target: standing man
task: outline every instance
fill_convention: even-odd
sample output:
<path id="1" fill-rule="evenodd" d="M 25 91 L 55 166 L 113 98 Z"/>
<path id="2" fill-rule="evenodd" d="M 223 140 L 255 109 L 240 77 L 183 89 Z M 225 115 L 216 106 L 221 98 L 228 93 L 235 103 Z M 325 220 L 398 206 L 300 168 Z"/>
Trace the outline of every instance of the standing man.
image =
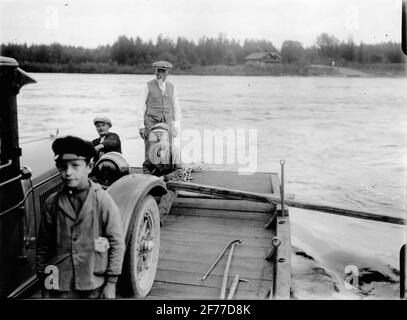
<path id="1" fill-rule="evenodd" d="M 112 126 L 112 123 L 110 119 L 105 117 L 96 117 L 93 121 L 96 129 L 99 135 L 99 138 L 93 140 L 92 142 L 98 154 L 97 155 L 94 160 L 95 162 L 104 154 L 112 151 L 122 153 L 120 137 L 115 133 L 109 131 Z"/>
<path id="2" fill-rule="evenodd" d="M 52 145 L 55 156 L 55 162 L 63 182 L 62 188 L 47 199 L 41 221 L 38 237 L 36 256 L 36 268 L 37 274 L 43 285 L 44 297 L 59 298 L 115 298 L 116 292 L 116 283 L 121 272 L 125 248 L 121 217 L 119 210 L 111 196 L 98 184 L 91 181 L 88 176 L 92 169 L 92 159 L 95 155 L 95 150 L 91 142 L 83 140 L 77 137 L 69 136 L 56 139 Z M 46 274 L 49 267 L 57 268 L 57 273 Z M 53 276 L 57 277 L 51 282 L 46 279 Z M 55 260 L 59 261 L 54 267 Z"/>
<path id="3" fill-rule="evenodd" d="M 155 79 L 148 82 L 144 89 L 141 102 L 137 112 L 138 126 L 140 136 L 144 139 L 145 149 L 145 160 L 148 153 L 149 140 L 148 139 L 150 132 L 152 126 L 158 123 L 166 123 L 169 128 L 169 132 L 170 146 L 173 142 L 173 137 L 177 137 L 180 131 L 181 111 L 175 86 L 167 80 L 172 64 L 166 61 L 158 61 L 151 64 L 155 70 Z"/>

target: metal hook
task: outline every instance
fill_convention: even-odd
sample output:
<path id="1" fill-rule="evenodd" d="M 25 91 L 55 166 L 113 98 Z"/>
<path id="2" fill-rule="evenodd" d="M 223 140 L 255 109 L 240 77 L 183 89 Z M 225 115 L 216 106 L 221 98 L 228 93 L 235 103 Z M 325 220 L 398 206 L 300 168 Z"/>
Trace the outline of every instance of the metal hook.
<path id="1" fill-rule="evenodd" d="M 225 247 L 225 248 L 219 255 L 214 262 L 210 268 L 207 272 L 201 279 L 201 281 L 204 281 L 216 265 L 225 253 L 230 246 L 234 243 L 238 242 L 240 245 L 241 241 L 242 240 L 235 240 L 231 242 Z"/>

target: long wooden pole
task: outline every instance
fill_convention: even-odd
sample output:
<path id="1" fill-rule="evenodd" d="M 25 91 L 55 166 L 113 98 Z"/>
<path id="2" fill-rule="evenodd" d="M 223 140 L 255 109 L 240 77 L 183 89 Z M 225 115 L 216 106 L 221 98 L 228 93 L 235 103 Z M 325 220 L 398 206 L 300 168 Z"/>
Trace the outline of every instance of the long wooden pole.
<path id="1" fill-rule="evenodd" d="M 220 300 L 225 300 L 226 295 L 226 291 L 227 283 L 230 267 L 233 254 L 235 246 L 236 243 L 234 242 L 231 247 L 228 258 L 227 263 L 225 267 L 222 283 L 220 296 Z"/>
<path id="2" fill-rule="evenodd" d="M 240 281 L 244 282 L 248 282 L 248 280 L 246 279 L 240 278 L 239 274 L 236 274 L 234 278 L 228 293 L 227 300 L 231 300 L 233 299 L 237 289 L 238 285 Z"/>
<path id="3" fill-rule="evenodd" d="M 239 278 L 240 278 L 239 274 L 236 274 L 231 285 L 230 290 L 229 288 L 229 293 L 227 297 L 227 300 L 232 300 L 233 298 L 239 282 Z"/>
<path id="4" fill-rule="evenodd" d="M 268 194 L 264 194 L 224 188 L 190 183 L 186 183 L 178 181 L 170 181 L 166 184 L 168 188 L 174 190 L 179 190 L 211 195 L 223 198 L 230 199 L 245 200 L 267 202 L 275 204 L 281 204 L 281 198 Z M 370 213 L 361 211 L 352 210 L 303 202 L 302 201 L 285 199 L 285 205 L 298 208 L 329 213 L 339 215 L 350 217 L 383 222 L 402 225 L 405 225 L 405 219 L 403 218 Z"/>

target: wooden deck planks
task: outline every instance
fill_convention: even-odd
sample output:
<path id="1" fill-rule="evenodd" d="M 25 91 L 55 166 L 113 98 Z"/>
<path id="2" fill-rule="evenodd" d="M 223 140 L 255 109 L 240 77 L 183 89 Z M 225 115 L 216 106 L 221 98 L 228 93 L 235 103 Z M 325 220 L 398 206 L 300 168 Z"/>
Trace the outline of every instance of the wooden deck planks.
<path id="1" fill-rule="evenodd" d="M 240 211 L 250 213 L 250 214 L 259 212 L 262 213 L 270 213 L 274 206 L 269 203 L 263 203 L 251 201 L 243 200 L 212 199 L 192 198 L 180 198 L 175 199 L 173 206 L 181 208 L 192 208 L 209 209 L 233 211 Z"/>
<path id="2" fill-rule="evenodd" d="M 173 241 L 167 241 L 165 245 L 160 249 L 160 253 L 164 256 L 174 256 L 181 257 L 184 255 L 190 257 L 190 258 L 202 256 L 204 258 L 208 258 L 214 260 L 219 253 L 224 249 L 225 245 L 216 246 L 204 245 L 197 245 L 189 244 L 186 242 L 181 243 Z M 251 247 L 248 246 L 243 243 L 240 247 L 238 251 L 235 256 L 252 258 L 257 260 L 257 258 L 262 259 L 266 256 L 267 251 L 265 248 Z"/>
<path id="3" fill-rule="evenodd" d="M 173 206 L 171 210 L 170 215 L 181 216 L 179 215 L 207 217 L 211 218 L 216 219 L 222 218 L 231 219 L 249 222 L 254 220 L 263 222 L 268 220 L 271 215 L 270 213 L 251 212 L 235 211 L 220 211 L 213 209 L 201 209 L 197 214 L 197 211 L 190 207 L 181 207 Z"/>
<path id="4" fill-rule="evenodd" d="M 231 241 L 239 238 L 247 245 L 262 247 L 269 247 L 271 242 L 272 236 L 273 235 L 270 231 L 270 235 L 267 236 L 263 235 L 242 236 L 238 234 L 220 234 L 208 231 L 206 232 L 187 229 L 180 229 L 172 228 L 171 230 L 167 230 L 161 234 L 161 238 L 165 241 L 164 239 L 168 240 L 172 240 L 183 239 L 183 241 L 189 242 L 193 243 L 194 242 L 200 243 L 201 245 L 207 241 L 212 245 L 217 244 L 220 246 L 225 246 Z"/>
<path id="5" fill-rule="evenodd" d="M 173 283 L 186 284 L 197 286 L 220 288 L 221 287 L 223 275 L 215 275 L 211 274 L 205 281 L 201 281 L 202 276 L 200 273 L 171 270 L 158 269 L 156 276 L 157 281 Z M 252 278 L 245 276 L 245 278 L 249 281 L 240 283 L 240 288 L 245 291 L 250 291 L 257 292 L 258 288 L 258 277 Z M 233 280 L 233 275 L 228 277 L 227 288 L 229 288 Z"/>
<path id="6" fill-rule="evenodd" d="M 273 230 L 264 229 L 264 225 L 270 219 L 272 208 L 271 204 L 237 200 L 191 198 L 177 198 L 161 232 L 160 258 L 153 288 L 149 295 L 148 299 L 218 299 L 225 265 L 227 258 L 227 254 L 222 258 L 205 281 L 200 281 L 202 277 L 212 264 L 215 259 L 230 241 L 237 239 L 242 240 L 242 244 L 237 245 L 234 253 L 229 275 L 227 293 L 235 275 L 248 279 L 248 283 L 241 282 L 236 293 L 235 299 L 265 299 L 273 286 L 273 264 L 264 259 L 271 246 L 271 240 L 275 234 Z M 206 172 L 193 174 L 194 183 L 205 184 L 253 192 L 269 193 L 279 191 L 272 188 L 273 176 L 262 173 L 249 176 L 240 176 L 234 172 Z"/>
<path id="7" fill-rule="evenodd" d="M 239 274 L 243 278 L 256 278 L 258 279 L 262 277 L 266 280 L 272 280 L 272 268 L 270 264 L 264 265 L 254 264 L 252 259 L 244 259 L 239 257 L 234 260 L 230 270 L 230 274 Z M 161 257 L 158 267 L 159 270 L 172 270 L 186 272 L 195 272 L 199 274 L 201 278 L 208 270 L 212 264 L 214 259 L 211 261 L 195 261 Z M 222 276 L 226 262 L 222 261 L 211 271 L 210 276 L 215 275 Z M 268 269 L 265 273 L 263 269 L 264 268 Z"/>
<path id="8" fill-rule="evenodd" d="M 193 229 L 190 227 L 180 227 L 173 224 L 164 227 L 168 229 L 165 231 L 178 233 L 185 234 L 185 238 L 194 239 L 194 236 L 198 234 L 198 233 L 207 237 L 212 237 L 222 239 L 228 239 L 231 241 L 235 239 L 242 239 L 251 240 L 255 241 L 259 239 L 268 239 L 270 240 L 274 237 L 272 232 L 265 234 L 259 233 L 247 232 L 243 234 L 230 228 L 217 228 L 218 230 L 213 230 L 215 229 L 210 230 L 197 228 Z M 219 229 L 225 232 L 220 233 Z"/>
<path id="9" fill-rule="evenodd" d="M 204 233 L 191 231 L 188 233 L 182 230 L 178 232 L 166 232 L 161 235 L 161 239 L 164 241 L 171 241 L 175 242 L 180 245 L 188 245 L 200 247 L 204 244 L 210 246 L 218 247 L 219 253 L 230 241 L 234 240 L 230 236 L 224 235 L 208 236 L 208 233 Z M 244 247 L 262 248 L 266 249 L 270 248 L 271 242 L 270 238 L 263 237 L 255 238 L 250 237 L 246 237 L 241 239 L 243 243 Z"/>
<path id="10" fill-rule="evenodd" d="M 255 173 L 251 175 L 239 175 L 238 172 L 226 171 L 205 171 L 191 174 L 193 178 L 192 182 L 198 184 L 202 184 L 214 186 L 253 192 L 265 193 L 269 193 L 272 188 L 271 183 L 269 177 L 270 173 Z"/>
<path id="11" fill-rule="evenodd" d="M 172 269 L 179 270 L 180 269 L 188 271 L 200 270 L 201 277 L 207 272 L 214 261 L 216 257 L 210 256 L 189 255 L 188 257 L 177 255 L 169 255 L 163 254 L 162 261 L 159 261 L 158 267 L 159 269 L 174 270 Z M 270 264 L 261 258 L 255 259 L 251 257 L 245 257 L 238 255 L 235 258 L 231 267 L 232 272 L 241 273 L 242 276 L 249 276 L 253 277 L 262 275 L 263 278 L 268 279 L 272 279 L 272 273 L 271 275 L 272 268 Z M 216 273 L 222 274 L 226 263 L 223 258 L 214 269 L 211 274 Z M 183 266 L 178 266 L 178 269 L 174 267 L 178 265 L 172 262 L 176 259 Z M 197 269 L 196 266 L 197 264 L 201 264 L 201 268 Z"/>
<path id="12" fill-rule="evenodd" d="M 184 300 L 193 299 L 197 299 L 198 296 L 201 300 L 217 299 L 219 298 L 220 290 L 219 288 L 215 288 L 180 284 L 173 283 L 169 283 L 157 281 L 151 291 L 150 294 L 151 297 L 156 297 L 166 299 L 180 299 Z M 262 298 L 260 294 L 259 296 L 256 292 L 244 291 L 239 288 L 236 294 L 236 299 L 258 299 Z"/>
<path id="13" fill-rule="evenodd" d="M 165 223 L 165 227 L 180 228 L 189 228 L 198 232 L 208 230 L 215 231 L 220 233 L 230 231 L 250 235 L 260 234 L 266 232 L 270 232 L 264 230 L 264 223 L 268 220 L 258 221 L 250 219 L 246 220 L 219 218 L 200 216 L 190 216 L 168 215 Z M 192 212 L 198 209 L 191 209 Z"/>
<path id="14" fill-rule="evenodd" d="M 199 286 L 187 284 L 172 283 L 166 282 L 156 281 L 149 295 L 149 299 L 180 299 L 184 300 L 193 299 L 198 299 L 207 300 L 218 299 L 220 294 L 220 288 Z M 240 283 L 234 299 L 241 300 L 254 300 L 265 299 L 270 285 L 270 282 L 262 285 L 255 291 L 248 291 L 242 290 L 240 286 L 243 283 Z M 227 292 L 229 291 L 229 286 Z"/>
<path id="15" fill-rule="evenodd" d="M 210 209 L 185 208 L 175 208 L 168 217 L 161 234 L 160 258 L 154 288 L 150 294 L 157 297 L 166 297 L 172 299 L 185 298 L 218 299 L 227 255 L 224 256 L 205 281 L 201 281 L 201 278 L 209 268 L 218 255 L 231 240 L 241 239 L 243 243 L 236 246 L 232 261 L 228 283 L 228 289 L 236 273 L 243 278 L 249 279 L 249 283 L 240 283 L 236 297 L 247 299 L 263 299 L 272 283 L 272 266 L 264 259 L 270 246 L 273 232 L 263 229 L 264 223 L 270 215 L 266 213 L 257 213 L 262 219 L 231 219 L 237 211 L 217 211 L 223 213 L 222 217 L 213 217 Z M 211 286 L 215 291 L 206 289 Z M 198 225 L 201 230 L 196 230 Z"/>
<path id="16" fill-rule="evenodd" d="M 210 287 L 196 286 L 183 284 L 155 281 L 153 286 L 148 296 L 157 297 L 161 297 L 171 299 L 208 299 L 214 299 L 217 297 L 219 289 Z"/>

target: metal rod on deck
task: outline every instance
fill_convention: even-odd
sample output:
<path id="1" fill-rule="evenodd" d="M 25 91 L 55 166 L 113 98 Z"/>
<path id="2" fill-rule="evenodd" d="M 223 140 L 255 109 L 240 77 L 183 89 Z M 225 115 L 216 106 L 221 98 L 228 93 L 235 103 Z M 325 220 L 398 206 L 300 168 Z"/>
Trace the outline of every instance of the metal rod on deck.
<path id="1" fill-rule="evenodd" d="M 274 236 L 272 240 L 273 252 L 273 276 L 272 291 L 270 294 L 269 300 L 270 299 L 274 299 L 275 296 L 277 291 L 277 277 L 278 253 L 278 249 L 281 244 L 281 240 L 278 236 Z"/>
<path id="2" fill-rule="evenodd" d="M 406 287 L 405 289 L 406 273 L 406 244 L 405 244 L 401 247 L 400 252 L 400 297 L 401 299 L 405 299 L 405 295 Z"/>
<path id="3" fill-rule="evenodd" d="M 232 258 L 234 250 L 235 244 L 236 243 L 233 243 L 230 250 L 228 258 L 223 277 L 221 290 L 220 297 L 221 300 L 224 300 L 226 295 L 226 289 L 228 277 L 229 272 Z"/>
<path id="4" fill-rule="evenodd" d="M 281 215 L 284 216 L 284 167 L 285 161 L 283 160 L 280 161 L 281 169 L 281 183 L 280 187 L 281 205 Z"/>
<path id="5" fill-rule="evenodd" d="M 218 256 L 215 260 L 211 267 L 209 269 L 206 273 L 201 279 L 201 281 L 204 281 L 216 265 L 222 257 L 227 250 L 232 244 L 237 243 L 235 242 L 241 243 L 241 240 L 234 240 L 230 242 L 225 248 Z"/>

